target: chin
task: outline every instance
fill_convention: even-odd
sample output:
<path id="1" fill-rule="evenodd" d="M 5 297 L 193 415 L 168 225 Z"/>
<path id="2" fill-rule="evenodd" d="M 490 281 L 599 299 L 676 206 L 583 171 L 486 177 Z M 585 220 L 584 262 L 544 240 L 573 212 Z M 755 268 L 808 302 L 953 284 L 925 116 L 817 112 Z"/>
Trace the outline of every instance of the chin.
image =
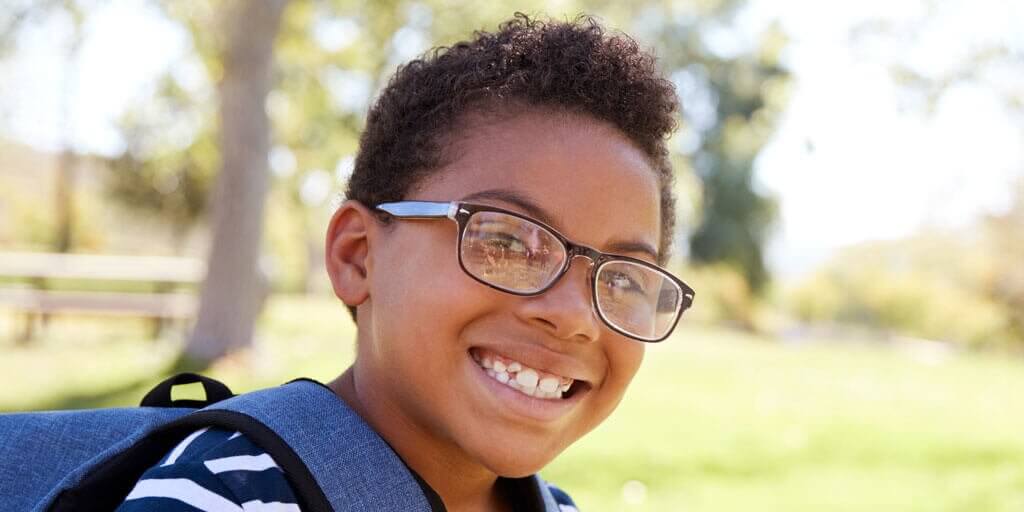
<path id="1" fill-rule="evenodd" d="M 489 470 L 500 477 L 517 478 L 528 476 L 540 471 L 564 450 L 565 446 L 557 447 L 550 447 L 546 449 L 522 449 L 522 444 L 514 443 L 509 443 L 497 450 L 492 449 L 478 452 L 478 460 Z"/>

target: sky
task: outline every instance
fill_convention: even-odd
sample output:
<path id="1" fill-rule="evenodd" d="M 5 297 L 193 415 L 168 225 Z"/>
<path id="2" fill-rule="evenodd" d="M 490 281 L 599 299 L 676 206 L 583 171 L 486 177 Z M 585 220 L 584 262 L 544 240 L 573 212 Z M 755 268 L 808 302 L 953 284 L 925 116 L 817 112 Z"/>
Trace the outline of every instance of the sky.
<path id="1" fill-rule="evenodd" d="M 997 0 L 924 1 L 920 0 L 806 1 L 795 0 L 754 0 L 739 18 L 740 35 L 754 34 L 769 23 L 778 22 L 791 40 L 783 61 L 794 77 L 790 99 L 775 135 L 756 160 L 757 185 L 780 200 L 780 222 L 769 245 L 769 264 L 779 275 L 795 277 L 811 270 L 839 248 L 863 241 L 904 237 L 924 227 L 962 227 L 978 216 L 1006 208 L 1010 183 L 1024 174 L 1024 114 L 1007 109 L 999 92 L 1024 90 L 1024 7 L 1024 2 Z M 55 19 L 22 35 L 16 55 L 0 63 L 0 134 L 45 150 L 57 150 L 66 139 L 80 151 L 114 155 L 124 148 L 112 125 L 127 105 L 150 94 L 154 78 L 171 65 L 182 81 L 204 88 L 203 71 L 191 57 L 188 35 L 145 3 L 131 0 L 110 0 L 91 13 L 79 62 L 71 67 L 64 58 L 68 20 Z M 942 76 L 974 47 L 1004 46 L 1018 53 L 1020 65 L 996 70 L 990 84 L 964 83 L 949 88 L 930 109 L 893 79 L 891 68 L 897 62 L 927 76 Z M 851 36 L 853 28 L 868 21 L 888 27 L 883 35 Z M 331 186 L 321 172 L 311 188 Z"/>
<path id="2" fill-rule="evenodd" d="M 123 146 L 113 124 L 132 99 L 145 97 L 154 86 L 153 80 L 171 64 L 180 61 L 189 50 L 188 34 L 142 2 L 127 0 L 112 0 L 91 11 L 77 65 L 70 66 L 65 56 L 71 24 L 69 20 L 53 16 L 44 24 L 22 32 L 14 55 L 0 62 L 0 113 L 6 118 L 0 125 L 4 135 L 45 150 L 58 150 L 67 139 L 80 151 L 110 155 L 122 152 Z M 72 98 L 65 113 L 63 102 L 66 87 Z"/>
<path id="3" fill-rule="evenodd" d="M 755 4 L 751 18 L 765 20 L 775 16 L 792 39 L 785 60 L 795 79 L 793 95 L 775 136 L 758 157 L 756 172 L 764 187 L 781 199 L 781 225 L 769 248 L 772 267 L 782 274 L 799 274 L 813 267 L 837 248 L 867 240 L 900 238 L 924 228 L 963 227 L 980 215 L 998 212 L 1008 206 L 1010 183 L 1024 175 L 1024 116 L 1009 109 L 991 87 L 967 83 L 951 87 L 930 111 L 915 103 L 919 99 L 895 82 L 890 71 L 894 60 L 929 76 L 943 76 L 973 48 L 996 45 L 1016 49 L 1018 65 L 997 77 L 997 88 L 1024 92 L 1024 3 L 993 0 L 930 2 L 903 0 L 869 0 L 841 2 L 765 0 Z M 873 20 L 888 22 L 897 36 L 877 41 L 851 40 L 851 27 Z M 912 30 L 914 22 L 923 18 L 928 20 L 922 29 Z"/>

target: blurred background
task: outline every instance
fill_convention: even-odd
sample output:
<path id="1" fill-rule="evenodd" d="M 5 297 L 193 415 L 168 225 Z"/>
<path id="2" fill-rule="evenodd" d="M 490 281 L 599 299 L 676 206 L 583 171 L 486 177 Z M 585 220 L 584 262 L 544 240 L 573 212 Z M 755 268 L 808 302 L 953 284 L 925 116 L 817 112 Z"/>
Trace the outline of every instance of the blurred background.
<path id="1" fill-rule="evenodd" d="M 681 128 L 671 141 L 681 204 L 673 269 L 699 292 L 673 339 L 650 348 L 643 368 L 616 414 L 543 472 L 573 495 L 583 510 L 745 510 L 1024 511 L 1024 299 L 1024 7 L 999 0 L 771 1 L 767 0 L 521 1 L 512 6 L 451 0 L 265 0 L 6 0 L 0 11 L 0 411 L 135 405 L 149 387 L 177 369 L 201 369 L 241 391 L 275 385 L 302 375 L 329 381 L 351 362 L 354 337 L 348 313 L 331 292 L 322 261 L 324 229 L 350 171 L 367 108 L 396 66 L 434 46 L 453 43 L 522 11 L 561 19 L 588 12 L 652 49 L 682 98 Z"/>

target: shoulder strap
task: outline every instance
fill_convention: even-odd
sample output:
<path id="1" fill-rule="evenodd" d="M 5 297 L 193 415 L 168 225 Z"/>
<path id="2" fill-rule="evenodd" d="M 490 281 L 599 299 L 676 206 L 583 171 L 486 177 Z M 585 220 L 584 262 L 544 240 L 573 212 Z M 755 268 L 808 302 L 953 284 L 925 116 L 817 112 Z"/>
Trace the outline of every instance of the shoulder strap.
<path id="1" fill-rule="evenodd" d="M 302 510 L 316 512 L 342 511 L 367 512 L 384 510 L 431 511 L 431 506 L 412 473 L 384 440 L 351 409 L 326 386 L 311 380 L 300 379 L 278 387 L 249 393 L 221 402 L 190 415 L 187 420 L 228 424 L 252 438 L 255 443 L 268 452 L 283 469 L 303 505 Z"/>

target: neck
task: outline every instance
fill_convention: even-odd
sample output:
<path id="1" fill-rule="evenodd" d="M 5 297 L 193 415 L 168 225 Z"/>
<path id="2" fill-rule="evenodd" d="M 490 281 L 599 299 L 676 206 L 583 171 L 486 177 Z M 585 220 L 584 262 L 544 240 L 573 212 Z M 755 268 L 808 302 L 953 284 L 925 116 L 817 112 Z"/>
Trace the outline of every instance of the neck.
<path id="1" fill-rule="evenodd" d="M 394 407 L 394 402 L 379 392 L 382 388 L 376 383 L 368 382 L 360 373 L 357 365 L 353 365 L 332 382 L 327 385 L 368 423 L 429 486 L 437 492 L 449 511 L 500 511 L 508 509 L 497 486 L 497 475 L 472 460 L 454 443 L 438 438 Z"/>

